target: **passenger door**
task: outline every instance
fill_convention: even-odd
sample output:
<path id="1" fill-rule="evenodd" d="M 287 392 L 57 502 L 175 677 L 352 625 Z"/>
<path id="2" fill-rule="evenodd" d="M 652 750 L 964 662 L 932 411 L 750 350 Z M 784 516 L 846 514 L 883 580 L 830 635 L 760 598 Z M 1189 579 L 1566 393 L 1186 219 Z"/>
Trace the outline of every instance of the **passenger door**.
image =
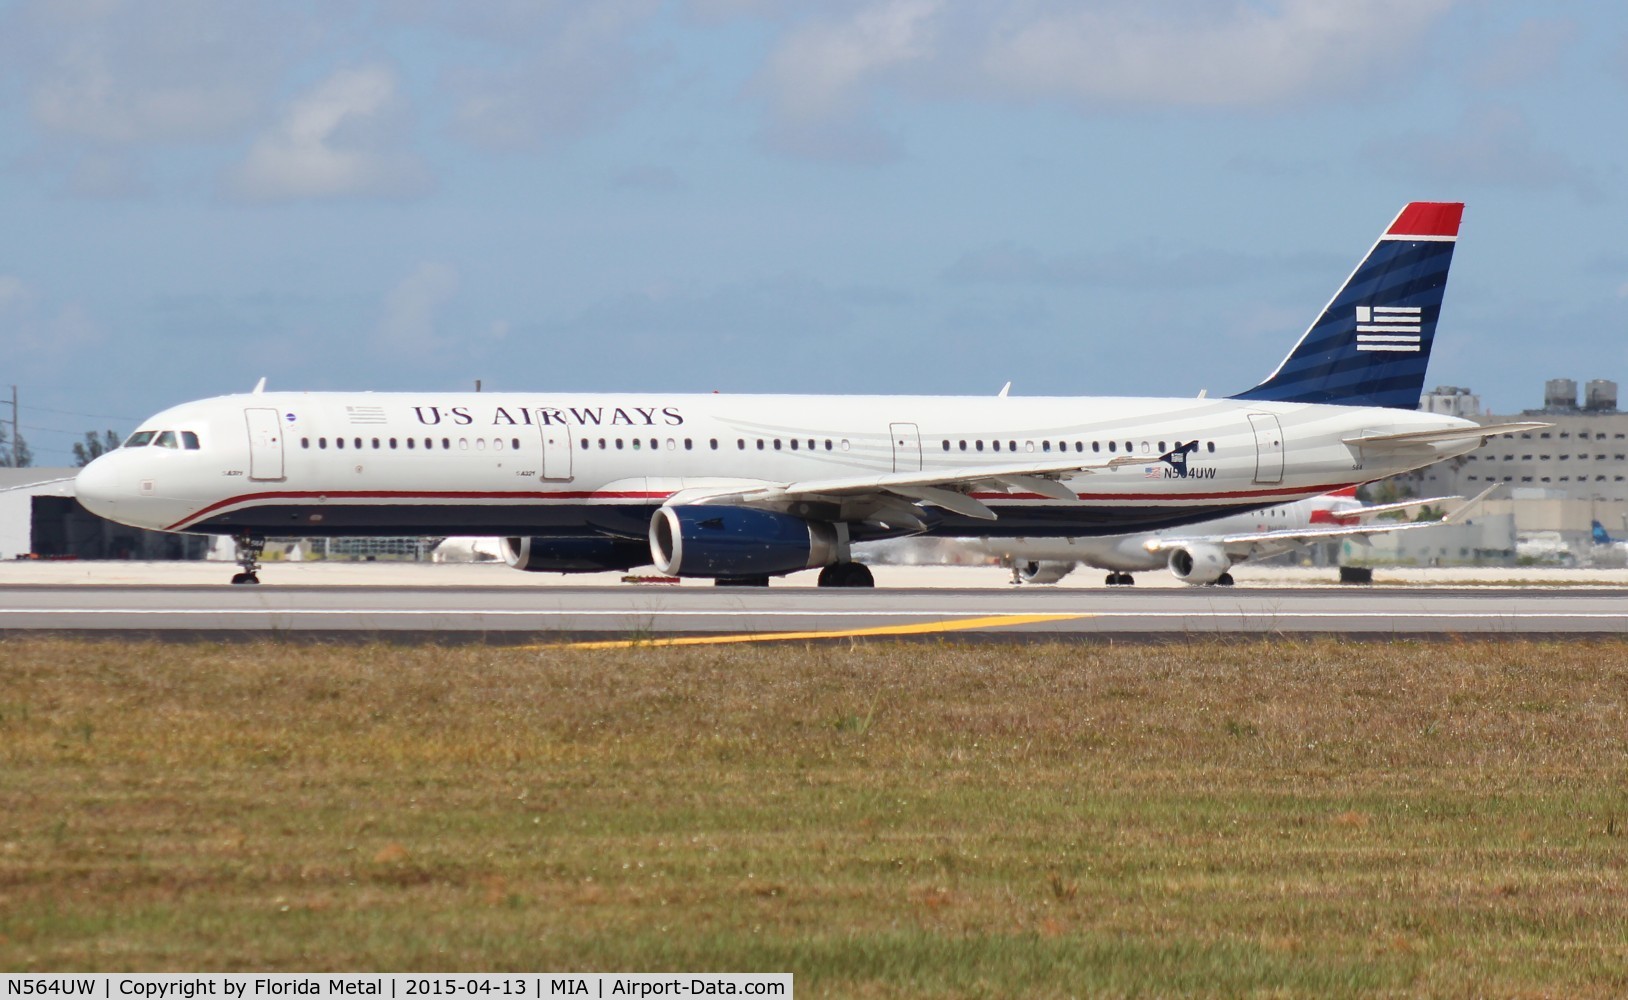
<path id="1" fill-rule="evenodd" d="M 914 423 L 899 422 L 890 424 L 893 456 L 893 471 L 898 472 L 920 471 L 922 467 L 922 453 L 918 426 Z"/>
<path id="2" fill-rule="evenodd" d="M 285 479 L 283 437 L 279 411 L 272 408 L 246 408 L 245 413 L 250 450 L 249 479 L 263 481 L 279 481 Z"/>
<path id="3" fill-rule="evenodd" d="M 1276 416 L 1269 414 L 1249 414 L 1248 418 L 1253 428 L 1257 452 L 1257 466 L 1254 482 L 1258 484 L 1277 484 L 1282 482 L 1284 461 L 1284 442 L 1280 424 Z"/>
<path id="4" fill-rule="evenodd" d="M 573 445 L 570 426 L 551 420 L 547 423 L 538 422 L 542 451 L 540 478 L 544 480 L 564 481 L 572 479 Z"/>

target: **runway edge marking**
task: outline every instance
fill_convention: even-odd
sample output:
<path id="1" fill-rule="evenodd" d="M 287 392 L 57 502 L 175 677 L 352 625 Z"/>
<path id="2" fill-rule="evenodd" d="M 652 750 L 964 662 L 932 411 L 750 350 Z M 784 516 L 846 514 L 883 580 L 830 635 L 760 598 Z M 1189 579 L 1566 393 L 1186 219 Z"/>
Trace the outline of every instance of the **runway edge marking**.
<path id="1" fill-rule="evenodd" d="M 1033 624 L 1083 619 L 1096 616 L 1087 614 L 1031 614 L 1027 615 L 1000 615 L 954 620 L 838 630 L 771 633 L 752 633 L 715 636 L 696 636 L 619 640 L 605 640 L 567 643 L 535 648 L 612 649 L 644 647 L 703 645 L 738 643 L 913 635 L 973 630 L 994 627 Z"/>

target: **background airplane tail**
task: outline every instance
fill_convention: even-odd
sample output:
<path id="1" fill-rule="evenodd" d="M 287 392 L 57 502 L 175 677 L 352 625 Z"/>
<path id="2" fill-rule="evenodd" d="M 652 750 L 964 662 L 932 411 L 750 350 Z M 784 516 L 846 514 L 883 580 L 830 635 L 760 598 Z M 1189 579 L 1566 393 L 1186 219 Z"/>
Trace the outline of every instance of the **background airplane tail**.
<path id="1" fill-rule="evenodd" d="M 1463 208 L 1462 203 L 1414 202 L 1403 209 L 1279 367 L 1261 384 L 1231 399 L 1416 408 L 1420 398 Z"/>

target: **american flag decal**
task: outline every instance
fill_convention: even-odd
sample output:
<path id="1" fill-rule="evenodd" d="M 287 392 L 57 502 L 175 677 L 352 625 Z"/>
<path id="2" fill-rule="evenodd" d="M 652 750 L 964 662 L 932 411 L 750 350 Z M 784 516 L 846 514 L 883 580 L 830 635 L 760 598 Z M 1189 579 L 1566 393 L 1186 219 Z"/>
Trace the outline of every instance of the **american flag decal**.
<path id="1" fill-rule="evenodd" d="M 1159 479 L 1163 477 L 1163 466 L 1148 466 L 1144 468 L 1144 479 Z"/>
<path id="2" fill-rule="evenodd" d="M 345 406 L 351 424 L 383 424 L 387 422 L 383 406 Z"/>
<path id="3" fill-rule="evenodd" d="M 1422 307 L 1374 306 L 1356 306 L 1357 351 L 1418 352 L 1421 348 Z"/>

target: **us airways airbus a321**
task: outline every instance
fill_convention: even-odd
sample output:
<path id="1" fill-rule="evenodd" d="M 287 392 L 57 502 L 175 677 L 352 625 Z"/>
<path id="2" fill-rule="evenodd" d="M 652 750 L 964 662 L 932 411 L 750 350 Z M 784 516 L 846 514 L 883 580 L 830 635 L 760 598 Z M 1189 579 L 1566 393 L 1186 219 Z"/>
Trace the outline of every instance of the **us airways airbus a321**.
<path id="1" fill-rule="evenodd" d="M 237 542 L 238 583 L 255 583 L 265 539 L 278 536 L 481 535 L 501 538 L 509 563 L 522 570 L 569 572 L 655 567 L 662 573 L 751 586 L 803 569 L 818 569 L 820 586 L 872 586 L 871 571 L 851 559 L 852 542 L 908 535 L 1059 537 L 1161 529 L 1323 494 L 1470 452 L 1486 438 L 1530 425 L 1484 426 L 1459 418 L 1417 411 L 1463 205 L 1420 202 L 1404 207 L 1282 362 L 1261 384 L 1228 398 L 1072 398 L 736 395 L 589 395 L 548 392 L 457 394 L 256 392 L 184 403 L 148 419 L 121 447 L 89 464 L 75 480 L 84 507 L 121 523 L 169 531 L 229 535 Z"/>

